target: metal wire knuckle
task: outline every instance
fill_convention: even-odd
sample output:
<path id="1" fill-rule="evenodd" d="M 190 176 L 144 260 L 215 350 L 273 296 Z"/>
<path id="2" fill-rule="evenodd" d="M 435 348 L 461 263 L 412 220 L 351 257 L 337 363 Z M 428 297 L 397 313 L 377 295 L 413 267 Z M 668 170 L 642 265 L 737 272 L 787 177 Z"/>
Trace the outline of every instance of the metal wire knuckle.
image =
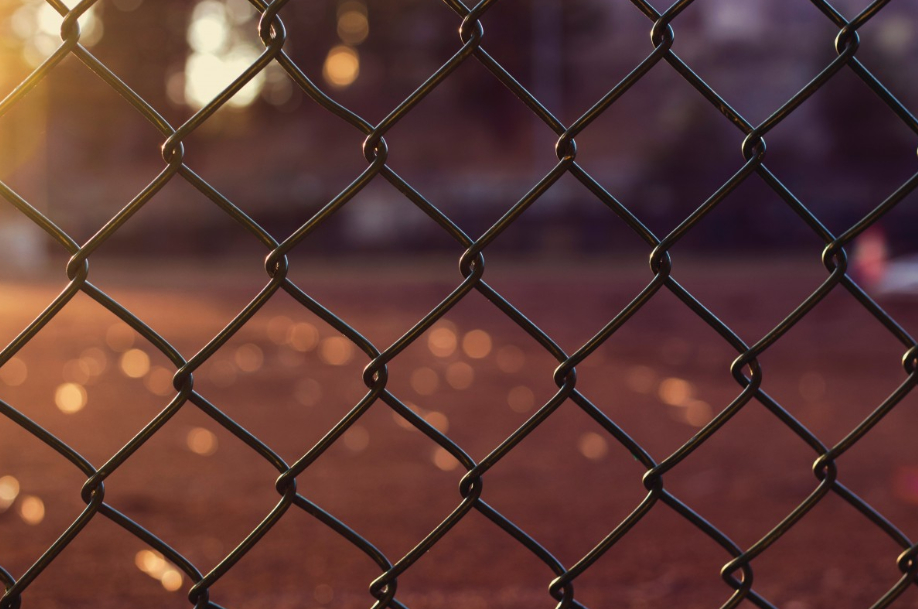
<path id="1" fill-rule="evenodd" d="M 570 163 L 576 159 L 577 153 L 577 146 L 574 137 L 569 130 L 563 133 L 559 138 L 555 147 L 555 152 L 558 160 Z"/>
<path id="2" fill-rule="evenodd" d="M 745 160 L 748 161 L 755 158 L 759 164 L 764 160 L 766 152 L 766 143 L 757 130 L 752 130 L 744 139 L 741 146 L 741 151 Z"/>
<path id="3" fill-rule="evenodd" d="M 473 10 L 464 18 L 459 28 L 459 33 L 460 39 L 463 44 L 467 44 L 470 42 L 480 43 L 484 35 L 484 29 L 483 24 L 478 20 L 478 16 Z"/>
<path id="4" fill-rule="evenodd" d="M 847 254 L 841 242 L 837 240 L 827 244 L 823 251 L 821 257 L 823 264 L 828 271 L 833 272 L 837 271 L 841 273 L 845 273 L 848 265 Z"/>
<path id="5" fill-rule="evenodd" d="M 831 452 L 825 453 L 815 460 L 812 468 L 814 474 L 818 480 L 831 484 L 835 482 L 837 478 L 837 467 Z"/>
<path id="6" fill-rule="evenodd" d="M 651 252 L 649 258 L 650 270 L 656 275 L 664 277 L 669 277 L 672 270 L 672 261 L 671 256 L 667 248 L 662 244 L 658 244 Z"/>
<path id="7" fill-rule="evenodd" d="M 849 25 L 841 29 L 835 39 L 834 46 L 838 55 L 846 54 L 852 55 L 858 50 L 860 43 L 859 33 Z"/>
<path id="8" fill-rule="evenodd" d="M 902 362 L 906 374 L 911 375 L 915 374 L 916 370 L 918 370 L 918 345 L 914 345 L 903 355 Z"/>
<path id="9" fill-rule="evenodd" d="M 668 51 L 673 46 L 675 34 L 667 16 L 664 15 L 657 19 L 654 23 L 650 33 L 651 42 L 655 47 Z"/>

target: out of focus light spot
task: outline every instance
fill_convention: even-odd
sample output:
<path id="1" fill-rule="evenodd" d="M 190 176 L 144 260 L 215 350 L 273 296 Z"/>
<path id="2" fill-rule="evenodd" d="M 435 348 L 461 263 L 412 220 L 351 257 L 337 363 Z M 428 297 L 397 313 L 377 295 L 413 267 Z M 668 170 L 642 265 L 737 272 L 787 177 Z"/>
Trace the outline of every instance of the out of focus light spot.
<path id="1" fill-rule="evenodd" d="M 113 351 L 120 352 L 125 352 L 133 346 L 135 338 L 135 333 L 130 327 L 123 323 L 119 323 L 111 326 L 107 329 L 105 339 L 106 343 Z"/>
<path id="2" fill-rule="evenodd" d="M 287 330 L 286 341 L 293 349 L 302 352 L 308 352 L 314 350 L 319 343 L 320 337 L 319 333 L 315 326 L 306 322 L 301 322 L 293 325 Z"/>
<path id="3" fill-rule="evenodd" d="M 366 449 L 369 444 L 369 432 L 363 427 L 359 425 L 352 425 L 342 436 L 343 443 L 348 449 L 354 452 L 360 452 Z"/>
<path id="4" fill-rule="evenodd" d="M 62 375 L 64 380 L 81 384 L 87 384 L 92 377 L 90 373 L 88 364 L 81 359 L 76 359 L 67 361 L 63 368 Z"/>
<path id="5" fill-rule="evenodd" d="M 149 372 L 150 366 L 150 358 L 145 352 L 139 349 L 131 349 L 122 354 L 119 362 L 122 372 L 127 376 L 131 378 L 141 378 Z"/>
<path id="6" fill-rule="evenodd" d="M 659 398 L 666 404 L 673 406 L 679 406 L 685 404 L 692 394 L 692 387 L 690 383 L 682 379 L 676 378 L 667 378 L 661 382 L 658 391 Z"/>
<path id="7" fill-rule="evenodd" d="M 42 522 L 45 516 L 45 507 L 43 501 L 38 497 L 30 495 L 24 495 L 19 505 L 19 513 L 23 521 L 30 525 L 36 525 Z"/>
<path id="8" fill-rule="evenodd" d="M 20 491 L 20 485 L 17 479 L 11 475 L 0 477 L 0 511 L 5 510 L 13 503 L 18 496 Z"/>
<path id="9" fill-rule="evenodd" d="M 447 357 L 453 354 L 457 347 L 457 338 L 454 331 L 445 327 L 437 327 L 432 329 L 428 337 L 428 347 L 432 354 L 439 357 Z"/>
<path id="10" fill-rule="evenodd" d="M 319 584 L 314 591 L 314 598 L 317 603 L 325 605 L 331 603 L 334 598 L 334 591 L 332 587 L 326 584 Z"/>
<path id="11" fill-rule="evenodd" d="M 417 431 L 417 428 L 405 418 L 395 411 L 392 411 L 392 415 L 394 422 L 400 427 L 412 431 Z M 418 411 L 418 407 L 411 402 L 405 401 L 404 403 L 406 407 L 416 412 Z"/>
<path id="12" fill-rule="evenodd" d="M 694 427 L 701 427 L 708 423 L 712 417 L 712 410 L 709 404 L 701 400 L 691 400 L 685 404 L 684 409 L 685 422 Z"/>
<path id="13" fill-rule="evenodd" d="M 0 369 L 0 381 L 9 386 L 18 386 L 24 383 L 28 376 L 28 367 L 24 361 L 16 357 L 11 357 Z"/>
<path id="14" fill-rule="evenodd" d="M 256 13 L 255 9 L 248 0 L 225 0 L 225 6 L 228 14 L 235 24 L 242 24 L 251 19 Z"/>
<path id="15" fill-rule="evenodd" d="M 191 48 L 198 53 L 217 53 L 224 50 L 229 40 L 230 32 L 226 12 L 222 4 L 215 1 L 205 0 L 196 4 L 187 32 L 187 40 Z"/>
<path id="16" fill-rule="evenodd" d="M 323 76 L 327 83 L 336 87 L 346 87 L 353 83 L 359 75 L 360 67 L 359 55 L 356 50 L 344 45 L 339 45 L 330 49 L 323 66 Z"/>
<path id="17" fill-rule="evenodd" d="M 643 366 L 633 366 L 627 371 L 625 381 L 628 388 L 637 393 L 648 394 L 652 392 L 656 378 L 656 375 L 651 367 Z"/>
<path id="18" fill-rule="evenodd" d="M 430 425 L 440 432 L 446 434 L 449 429 L 449 421 L 447 416 L 441 412 L 431 411 L 424 416 L 424 420 Z"/>
<path id="19" fill-rule="evenodd" d="M 471 386 L 474 379 L 474 369 L 468 364 L 464 362 L 454 362 L 447 367 L 445 374 L 446 382 L 453 388 L 459 390 L 466 389 Z"/>
<path id="20" fill-rule="evenodd" d="M 223 388 L 229 387 L 236 381 L 237 377 L 236 368 L 231 361 L 223 360 L 216 360 L 210 366 L 208 372 L 208 378 L 217 386 Z"/>
<path id="21" fill-rule="evenodd" d="M 267 324 L 267 334 L 270 341 L 278 345 L 282 345 L 288 342 L 287 337 L 293 323 L 288 316 L 274 316 Z"/>
<path id="22" fill-rule="evenodd" d="M 294 397 L 301 405 L 309 407 L 314 406 L 318 403 L 322 395 L 321 386 L 315 379 L 302 379 L 295 384 L 294 393 Z"/>
<path id="23" fill-rule="evenodd" d="M 269 103 L 276 106 L 282 106 L 292 99 L 294 91 L 293 82 L 283 70 L 271 70 L 270 67 L 266 72 L 266 85 L 262 92 L 262 97 Z"/>
<path id="24" fill-rule="evenodd" d="M 37 29 L 36 35 L 44 36 L 51 39 L 57 44 L 61 43 L 60 34 L 63 18 L 51 5 L 42 3 L 35 14 Z M 92 46 L 100 40 L 103 34 L 103 23 L 95 17 L 95 12 L 92 7 L 81 15 L 79 22 L 81 30 L 80 43 L 87 47 Z M 76 4 L 69 2 L 65 4 Z"/>
<path id="25" fill-rule="evenodd" d="M 351 45 L 357 45 L 363 42 L 367 38 L 369 31 L 367 12 L 366 6 L 362 2 L 352 1 L 341 3 L 338 8 L 338 13 L 337 32 L 342 41 Z"/>
<path id="26" fill-rule="evenodd" d="M 81 353 L 80 358 L 85 364 L 92 376 L 97 377 L 101 375 L 106 370 L 108 363 L 108 358 L 103 350 L 96 347 L 91 347 L 86 349 Z"/>
<path id="27" fill-rule="evenodd" d="M 351 361 L 353 354 L 353 345 L 347 338 L 341 337 L 328 337 L 321 341 L 319 353 L 321 359 L 329 365 L 340 366 L 344 365 Z"/>
<path id="28" fill-rule="evenodd" d="M 711 407 L 708 403 L 701 400 L 692 399 L 688 399 L 677 405 L 670 411 L 670 415 L 673 419 L 687 424 L 694 427 L 702 427 L 710 421 L 712 416 L 712 411 Z"/>
<path id="29" fill-rule="evenodd" d="M 578 443 L 578 447 L 582 455 L 587 458 L 593 460 L 597 460 L 605 456 L 608 451 L 608 445 L 606 439 L 594 432 L 588 432 L 582 435 Z"/>
<path id="30" fill-rule="evenodd" d="M 465 334 L 462 341 L 462 349 L 468 357 L 475 359 L 480 359 L 485 357 L 491 352 L 492 346 L 491 336 L 485 330 L 476 329 Z"/>
<path id="31" fill-rule="evenodd" d="M 507 402 L 512 411 L 519 413 L 525 413 L 532 409 L 535 403 L 535 397 L 532 391 L 527 386 L 516 386 L 509 391 L 507 398 Z"/>
<path id="32" fill-rule="evenodd" d="M 171 592 L 177 591 L 182 588 L 183 579 L 182 574 L 177 569 L 169 568 L 161 576 L 160 581 L 164 589 Z"/>
<path id="33" fill-rule="evenodd" d="M 506 345 L 498 350 L 496 354 L 496 362 L 498 367 L 502 372 L 509 373 L 514 373 L 520 371 L 525 364 L 525 356 L 523 352 L 519 347 L 512 345 Z"/>
<path id="34" fill-rule="evenodd" d="M 195 427 L 188 432 L 186 439 L 186 446 L 193 452 L 199 455 L 205 456 L 209 456 L 215 453 L 218 447 L 218 442 L 217 438 L 212 432 L 205 428 L 199 427 Z"/>
<path id="35" fill-rule="evenodd" d="M 83 409 L 87 402 L 87 393 L 85 389 L 82 385 L 76 383 L 68 382 L 58 386 L 55 393 L 55 403 L 59 410 L 67 414 L 75 413 Z"/>
<path id="36" fill-rule="evenodd" d="M 257 371 L 262 367 L 264 359 L 263 353 L 260 347 L 253 343 L 247 343 L 237 348 L 234 354 L 234 360 L 239 369 L 249 373 Z"/>
<path id="37" fill-rule="evenodd" d="M 824 397 L 826 390 L 826 382 L 823 376 L 816 372 L 811 371 L 803 374 L 800 379 L 798 385 L 798 389 L 801 396 L 808 401 L 816 401 Z"/>
<path id="38" fill-rule="evenodd" d="M 169 591 L 177 591 L 182 587 L 183 579 L 182 573 L 169 564 L 159 552 L 148 550 L 141 550 L 135 556 L 135 564 L 140 570 L 154 579 L 159 580 L 162 586 Z"/>
<path id="39" fill-rule="evenodd" d="M 143 572 L 158 580 L 166 568 L 167 563 L 163 557 L 159 552 L 148 550 L 140 550 L 135 556 L 135 565 Z"/>
<path id="40" fill-rule="evenodd" d="M 259 50 L 250 44 L 239 44 L 227 52 L 220 55 L 197 53 L 193 53 L 188 56 L 185 66 L 185 98 L 187 103 L 194 108 L 201 108 L 217 96 L 258 59 Z M 240 108 L 250 105 L 259 95 L 264 85 L 265 75 L 260 71 L 227 102 L 228 106 Z"/>
<path id="41" fill-rule="evenodd" d="M 421 367 L 411 372 L 410 383 L 413 390 L 420 395 L 427 396 L 434 394 L 439 386 L 439 377 L 435 370 L 428 367 Z"/>
<path id="42" fill-rule="evenodd" d="M 433 453 L 432 458 L 434 465 L 443 471 L 451 471 L 457 468 L 461 464 L 448 451 L 441 447 L 437 447 Z"/>
<path id="43" fill-rule="evenodd" d="M 158 366 L 151 369 L 150 373 L 144 378 L 144 384 L 147 389 L 155 395 L 162 396 L 168 396 L 176 393 L 173 386 L 172 380 L 173 374 L 168 369 Z"/>

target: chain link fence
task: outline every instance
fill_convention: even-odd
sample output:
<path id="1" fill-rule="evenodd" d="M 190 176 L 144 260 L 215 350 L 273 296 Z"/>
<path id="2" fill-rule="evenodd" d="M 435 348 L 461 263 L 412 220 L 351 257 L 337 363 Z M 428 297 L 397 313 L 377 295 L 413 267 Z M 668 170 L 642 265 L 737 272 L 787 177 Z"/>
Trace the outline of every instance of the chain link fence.
<path id="1" fill-rule="evenodd" d="M 679 0 L 662 12 L 644 0 L 631 0 L 649 24 L 650 42 L 648 56 L 572 124 L 564 124 L 488 52 L 484 22 L 495 0 L 484 0 L 471 8 L 458 0 L 445 0 L 459 25 L 455 54 L 376 125 L 326 95 L 285 52 L 286 33 L 282 12 L 287 0 L 250 0 L 261 14 L 257 30 L 265 50 L 234 82 L 177 128 L 82 45 L 79 17 L 99 0 L 83 0 L 70 9 L 60 0 L 47 1 L 63 18 L 60 46 L 0 103 L 0 116 L 28 100 L 28 94 L 69 55 L 77 58 L 162 133 L 163 171 L 87 241 L 79 243 L 8 186 L 0 183 L 1 196 L 69 253 L 66 289 L 0 353 L 0 365 L 7 363 L 80 293 L 93 299 L 133 328 L 174 364 L 174 396 L 165 408 L 104 464 L 94 464 L 10 404 L 0 402 L 0 413 L 68 460 L 87 477 L 81 493 L 86 508 L 32 566 L 17 577 L 0 567 L 4 591 L 0 608 L 28 606 L 29 588 L 42 585 L 41 575 L 93 519 L 107 518 L 176 565 L 193 581 L 187 596 L 196 609 L 220 607 L 210 598 L 222 579 L 291 510 L 301 510 L 331 529 L 379 565 L 379 577 L 368 583 L 372 606 L 405 608 L 398 595 L 399 578 L 474 509 L 549 568 L 544 584 L 559 608 L 582 607 L 575 591 L 577 580 L 653 510 L 670 510 L 724 549 L 725 557 L 721 575 L 728 595 L 724 609 L 750 603 L 763 609 L 775 606 L 754 587 L 754 562 L 831 493 L 861 513 L 864 525 L 878 529 L 900 548 L 887 567 L 899 573 L 897 583 L 873 603 L 873 609 L 891 606 L 918 578 L 918 546 L 877 510 L 842 483 L 837 462 L 912 391 L 918 379 L 918 346 L 913 338 L 863 290 L 848 271 L 847 245 L 901 203 L 918 185 L 916 174 L 840 235 L 833 233 L 768 169 L 765 137 L 827 82 L 846 69 L 858 77 L 912 133 L 918 134 L 918 119 L 858 60 L 859 30 L 891 2 L 875 0 L 850 20 L 824 0 L 810 1 L 838 31 L 832 43 L 838 56 L 758 126 L 750 123 L 672 50 L 679 17 L 693 0 Z M 133 313 L 89 281 L 91 256 L 172 180 L 185 180 L 264 246 L 267 285 L 199 352 L 187 358 Z M 272 235 L 184 163 L 185 141 L 250 81 L 272 63 L 280 65 L 297 87 L 323 109 L 365 136 L 362 151 L 368 165 L 349 185 L 284 240 Z M 472 237 L 387 165 L 389 131 L 466 62 L 478 62 L 557 136 L 555 166 L 482 235 Z M 569 354 L 485 280 L 485 251 L 565 174 L 572 176 L 646 243 L 650 270 L 645 288 L 584 345 Z M 288 254 L 374 180 L 386 180 L 463 249 L 454 290 L 390 346 L 376 346 L 289 278 Z M 281 291 L 354 343 L 369 358 L 361 378 L 366 394 L 322 439 L 291 464 L 196 391 L 194 373 Z M 277 504 L 249 535 L 206 574 L 163 540 L 106 502 L 105 483 L 182 408 L 196 407 L 251 448 L 253 459 L 263 459 L 277 470 Z M 480 293 L 557 361 L 553 379 L 558 391 L 546 403 L 480 461 L 473 460 L 457 443 L 428 423 L 387 387 L 387 365 L 472 292 Z M 657 235 L 578 163 L 576 138 L 652 70 L 674 70 L 736 128 L 739 151 L 734 175 L 667 235 Z M 729 370 L 739 389 L 738 395 L 676 451 L 659 462 L 577 387 L 577 367 L 662 291 L 669 291 L 736 351 Z M 763 180 L 825 245 L 820 254 L 827 273 L 824 282 L 772 330 L 750 345 L 677 281 L 671 249 L 746 180 Z M 544 546 L 486 502 L 482 491 L 488 472 L 538 427 L 552 427 L 551 415 L 560 408 L 580 408 L 613 440 L 625 447 L 646 470 L 642 480 L 646 495 L 628 516 L 574 564 L 563 565 Z M 299 492 L 296 479 L 371 409 L 391 409 L 462 464 L 468 472 L 461 478 L 454 510 L 405 556 L 386 556 L 367 539 Z M 833 291 L 845 291 L 902 345 L 902 384 L 835 445 L 826 445 L 762 389 L 763 371 L 758 359 Z M 814 478 L 810 494 L 762 538 L 743 548 L 664 487 L 667 474 L 712 437 L 742 409 L 765 409 L 812 450 Z"/>

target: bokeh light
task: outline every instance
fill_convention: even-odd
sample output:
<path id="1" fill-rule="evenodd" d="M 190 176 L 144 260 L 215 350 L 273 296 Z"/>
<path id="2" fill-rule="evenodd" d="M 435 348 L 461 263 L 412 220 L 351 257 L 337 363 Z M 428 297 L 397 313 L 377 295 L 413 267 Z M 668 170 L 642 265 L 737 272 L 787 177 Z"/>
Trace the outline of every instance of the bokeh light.
<path id="1" fill-rule="evenodd" d="M 332 602 L 335 596 L 333 588 L 327 584 L 320 584 L 315 587 L 313 596 L 316 602 L 322 605 L 326 605 Z"/>
<path id="2" fill-rule="evenodd" d="M 266 333 L 269 339 L 272 342 L 278 345 L 282 345 L 288 343 L 288 333 L 293 325 L 293 321 L 288 317 L 284 315 L 280 315 L 272 318 L 268 323 L 266 327 Z"/>
<path id="3" fill-rule="evenodd" d="M 412 389 L 418 394 L 424 396 L 428 396 L 434 394 L 439 386 L 439 376 L 436 371 L 428 367 L 420 367 L 411 372 L 410 383 Z"/>
<path id="4" fill-rule="evenodd" d="M 186 437 L 186 445 L 190 451 L 202 456 L 209 456 L 215 453 L 218 447 L 218 441 L 216 436 L 206 428 L 198 427 L 190 429 Z"/>
<path id="5" fill-rule="evenodd" d="M 88 397 L 85 388 L 80 384 L 71 382 L 67 382 L 58 386 L 55 392 L 55 404 L 60 411 L 66 414 L 72 414 L 81 410 L 86 406 Z"/>
<path id="6" fill-rule="evenodd" d="M 452 329 L 445 327 L 435 327 L 430 332 L 428 336 L 428 347 L 432 354 L 438 357 L 447 357 L 451 355 L 456 351 L 457 345 L 457 338 L 455 333 Z"/>
<path id="7" fill-rule="evenodd" d="M 666 379 L 661 382 L 658 388 L 658 396 L 663 403 L 673 406 L 680 406 L 685 404 L 692 395 L 693 391 L 692 385 L 686 380 L 672 377 Z"/>
<path id="8" fill-rule="evenodd" d="M 492 341 L 490 335 L 485 331 L 480 329 L 476 329 L 465 334 L 462 340 L 462 349 L 467 356 L 473 359 L 480 359 L 484 358 L 491 352 L 492 346 Z"/>
<path id="9" fill-rule="evenodd" d="M 161 366 L 156 366 L 151 369 L 149 373 L 144 379 L 144 385 L 152 394 L 165 397 L 177 393 L 174 389 L 172 381 L 173 373 Z"/>
<path id="10" fill-rule="evenodd" d="M 150 358 L 144 351 L 135 348 L 130 349 L 123 353 L 120 359 L 119 364 L 122 371 L 128 377 L 137 379 L 142 377 L 148 373 L 150 369 Z"/>
<path id="11" fill-rule="evenodd" d="M 361 2 L 351 0 L 340 4 L 337 13 L 338 17 L 337 22 L 337 33 L 340 39 L 347 44 L 356 46 L 362 43 L 367 37 L 369 33 L 369 25 L 366 5 Z"/>
<path id="12" fill-rule="evenodd" d="M 605 438 L 598 434 L 593 432 L 587 432 L 582 435 L 578 442 L 578 448 L 581 454 L 588 459 L 593 460 L 601 459 L 608 451 L 608 444 Z"/>
<path id="13" fill-rule="evenodd" d="M 657 376 L 653 369 L 647 366 L 640 365 L 630 367 L 626 374 L 625 382 L 627 387 L 635 393 L 644 394 L 648 394 L 653 391 Z"/>
<path id="14" fill-rule="evenodd" d="M 45 514 L 45 507 L 44 503 L 39 497 L 31 495 L 24 495 L 20 501 L 18 510 L 21 518 L 26 524 L 33 525 L 38 525 L 44 520 Z"/>
<path id="15" fill-rule="evenodd" d="M 262 367 L 264 360 L 264 355 L 262 349 L 257 345 L 253 343 L 247 343 L 237 348 L 234 354 L 234 361 L 236 365 L 241 371 L 249 373 L 255 372 Z"/>
<path id="16" fill-rule="evenodd" d="M 445 378 L 450 387 L 454 389 L 461 390 L 469 388 L 472 384 L 474 380 L 474 369 L 468 364 L 464 362 L 453 362 L 447 368 L 445 374 Z"/>
<path id="17" fill-rule="evenodd" d="M 11 357 L 0 369 L 0 381 L 9 386 L 18 386 L 23 384 L 28 378 L 28 366 L 22 359 L 15 357 Z"/>
<path id="18" fill-rule="evenodd" d="M 435 429 L 441 433 L 446 434 L 449 429 L 449 419 L 444 413 L 436 411 L 429 411 L 424 416 L 424 420 Z"/>
<path id="19" fill-rule="evenodd" d="M 448 451 L 439 446 L 434 449 L 432 456 L 432 461 L 436 467 L 443 471 L 452 471 L 461 465 Z"/>
<path id="20" fill-rule="evenodd" d="M 335 87 L 341 88 L 349 86 L 358 78 L 360 70 L 360 61 L 359 56 L 356 50 L 343 44 L 330 49 L 323 65 L 323 76 L 326 82 Z"/>
<path id="21" fill-rule="evenodd" d="M 335 366 L 343 366 L 350 362 L 354 353 L 354 348 L 352 343 L 347 338 L 338 336 L 324 338 L 320 344 L 319 354 L 321 359 L 327 364 Z"/>
<path id="22" fill-rule="evenodd" d="M 354 424 L 342 435 L 342 440 L 346 448 L 354 452 L 361 452 L 369 446 L 370 436 L 368 430 L 362 426 Z"/>
<path id="23" fill-rule="evenodd" d="M 529 411 L 535 406 L 535 396 L 531 389 L 523 385 L 512 388 L 508 393 L 507 398 L 507 402 L 511 410 L 518 413 L 524 413 Z"/>
<path id="24" fill-rule="evenodd" d="M 0 478 L 0 511 L 5 510 L 13 503 L 18 496 L 20 491 L 20 485 L 18 480 L 14 476 L 6 475 Z"/>
<path id="25" fill-rule="evenodd" d="M 294 350 L 302 352 L 308 352 L 314 350 L 319 343 L 320 339 L 319 333 L 315 326 L 306 322 L 301 322 L 293 325 L 288 328 L 286 336 L 286 341 Z"/>
<path id="26" fill-rule="evenodd" d="M 135 339 L 135 331 L 123 323 L 118 323 L 109 327 L 106 332 L 105 339 L 106 344 L 115 352 L 125 352 L 133 346 Z"/>

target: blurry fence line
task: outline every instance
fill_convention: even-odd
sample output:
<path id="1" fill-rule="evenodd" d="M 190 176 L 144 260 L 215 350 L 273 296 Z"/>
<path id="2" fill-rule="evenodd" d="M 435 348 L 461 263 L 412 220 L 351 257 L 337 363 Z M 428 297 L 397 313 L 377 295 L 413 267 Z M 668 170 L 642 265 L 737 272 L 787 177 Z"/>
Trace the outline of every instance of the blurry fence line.
<path id="1" fill-rule="evenodd" d="M 460 32 L 455 54 L 375 126 L 333 100 L 315 85 L 285 53 L 286 30 L 280 14 L 287 0 L 249 0 L 262 15 L 257 28 L 265 52 L 220 94 L 176 129 L 81 44 L 78 18 L 98 0 L 84 0 L 70 10 L 59 0 L 47 0 L 63 17 L 60 46 L 0 103 L 2 116 L 69 55 L 76 56 L 162 133 L 164 167 L 157 177 L 86 242 L 80 244 L 2 182 L 0 194 L 69 253 L 66 289 L 0 353 L 0 365 L 6 363 L 81 291 L 130 325 L 175 365 L 175 397 L 143 430 L 104 464 L 96 466 L 6 402 L 0 402 L 0 412 L 68 460 L 87 477 L 81 493 L 87 507 L 54 544 L 18 579 L 0 566 L 0 577 L 6 590 L 0 608 L 19 608 L 30 586 L 41 586 L 41 574 L 94 517 L 106 517 L 162 554 L 194 581 L 187 596 L 197 609 L 220 607 L 211 597 L 222 577 L 292 508 L 303 510 L 342 536 L 378 564 L 381 574 L 368 584 L 374 607 L 405 607 L 397 598 L 398 578 L 472 510 L 478 511 L 547 566 L 546 587 L 559 608 L 582 607 L 575 596 L 575 581 L 653 509 L 670 509 L 724 548 L 725 609 L 747 601 L 762 609 L 774 606 L 753 588 L 753 562 L 831 492 L 847 502 L 902 549 L 898 556 L 890 556 L 889 567 L 901 573 L 897 583 L 872 605 L 875 609 L 888 606 L 918 579 L 918 546 L 840 481 L 836 460 L 858 442 L 913 389 L 918 379 L 918 348 L 914 339 L 873 301 L 849 274 L 845 246 L 900 203 L 918 184 L 917 173 L 839 236 L 832 233 L 767 169 L 765 136 L 841 70 L 851 70 L 917 135 L 918 119 L 858 60 L 859 29 L 889 4 L 889 0 L 875 0 L 851 20 L 823 0 L 810 0 L 838 30 L 833 43 L 838 55 L 810 82 L 757 126 L 747 121 L 672 50 L 677 18 L 693 0 L 678 0 L 662 13 L 644 0 L 631 0 L 650 22 L 650 54 L 574 123 L 565 126 L 486 51 L 483 18 L 497 0 L 484 0 L 471 9 L 459 0 L 444 0 L 455 13 Z M 187 359 L 140 319 L 88 281 L 90 256 L 174 178 L 187 181 L 265 246 L 268 283 L 234 319 L 199 352 Z M 279 241 L 183 163 L 185 140 L 270 62 L 277 62 L 310 99 L 366 136 L 362 149 L 368 167 L 293 234 Z M 466 60 L 479 62 L 557 135 L 557 164 L 480 237 L 472 238 L 388 166 L 386 133 Z M 565 173 L 574 177 L 646 242 L 651 273 L 646 287 L 587 343 L 568 354 L 485 281 L 485 250 Z M 287 254 L 374 179 L 387 180 L 465 250 L 459 261 L 460 276 L 452 293 L 393 344 L 381 350 L 289 279 Z M 195 390 L 193 373 L 281 289 L 350 340 L 370 359 L 361 378 L 368 391 L 347 415 L 297 461 L 288 463 Z M 189 404 L 199 408 L 277 469 L 278 503 L 255 529 L 211 571 L 204 574 L 166 542 L 105 502 L 104 480 L 119 468 L 175 414 Z M 430 426 L 387 388 L 387 365 L 471 291 L 478 291 L 557 360 L 555 395 L 479 463 L 473 460 L 451 439 Z M 578 164 L 575 138 L 652 69 L 674 69 L 737 128 L 741 152 L 734 175 L 674 229 L 661 239 Z M 727 342 L 738 354 L 729 371 L 741 390 L 738 396 L 679 449 L 658 463 L 577 388 L 576 367 L 664 288 L 672 293 Z M 580 408 L 647 468 L 642 481 L 647 495 L 622 522 L 575 564 L 564 565 L 481 497 L 485 474 L 559 407 Z M 746 179 L 762 179 L 825 245 L 820 256 L 828 274 L 824 282 L 776 327 L 752 345 L 748 344 L 676 281 L 670 249 Z M 391 408 L 467 468 L 459 486 L 456 508 L 411 551 L 393 560 L 297 490 L 297 477 L 371 408 Z M 835 288 L 847 291 L 902 344 L 905 377 L 900 386 L 840 442 L 827 447 L 762 389 L 759 357 Z M 751 546 L 743 549 L 664 487 L 665 474 L 698 448 L 742 408 L 765 408 L 814 451 L 814 490 L 773 529 Z"/>

